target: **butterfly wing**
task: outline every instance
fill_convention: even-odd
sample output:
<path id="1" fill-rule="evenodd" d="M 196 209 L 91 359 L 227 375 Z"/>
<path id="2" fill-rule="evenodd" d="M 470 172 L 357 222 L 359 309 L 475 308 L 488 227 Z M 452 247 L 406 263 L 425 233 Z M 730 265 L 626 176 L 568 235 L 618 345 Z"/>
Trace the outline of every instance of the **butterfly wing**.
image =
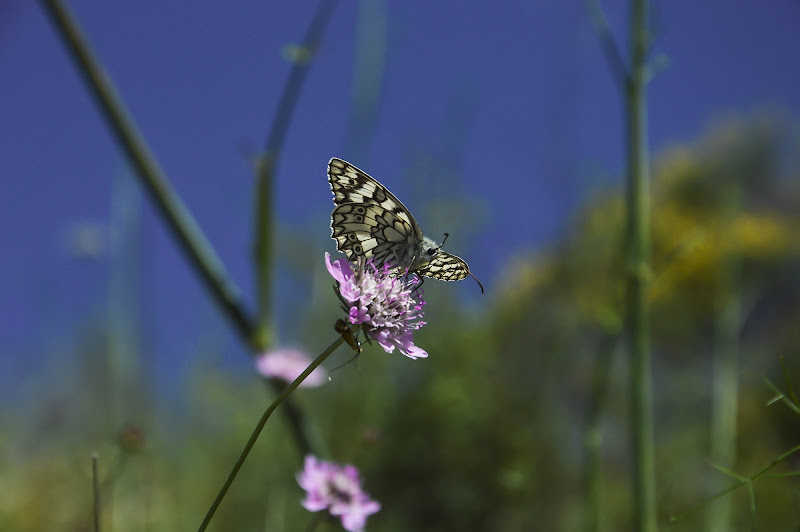
<path id="1" fill-rule="evenodd" d="M 373 259 L 376 264 L 390 263 L 395 265 L 408 266 L 413 258 L 414 240 L 413 227 L 401 217 L 375 203 L 345 203 L 332 210 L 332 236 L 337 242 L 337 249 L 345 253 L 351 262 L 360 256 Z"/>
<path id="2" fill-rule="evenodd" d="M 331 220 L 332 236 L 337 242 L 337 249 L 345 253 L 350 261 L 360 256 L 374 259 L 377 265 L 387 262 L 404 267 L 409 267 L 421 245 L 423 238 L 421 228 L 409 211 L 391 192 L 373 178 L 356 167 L 338 158 L 331 158 L 328 167 L 328 177 L 334 197 L 335 208 Z"/>
<path id="3" fill-rule="evenodd" d="M 470 274 L 468 265 L 464 260 L 454 255 L 443 252 L 438 252 L 429 263 L 417 271 L 420 275 L 443 281 L 455 281 L 462 280 Z"/>
<path id="4" fill-rule="evenodd" d="M 397 197 L 392 194 L 389 190 L 376 180 L 361 170 L 349 163 L 337 158 L 332 158 L 328 165 L 328 177 L 334 197 L 334 202 L 337 206 L 346 203 L 376 203 L 388 211 L 392 211 L 395 215 L 412 228 L 414 238 L 420 242 L 423 237 L 421 228 L 410 212 Z"/>

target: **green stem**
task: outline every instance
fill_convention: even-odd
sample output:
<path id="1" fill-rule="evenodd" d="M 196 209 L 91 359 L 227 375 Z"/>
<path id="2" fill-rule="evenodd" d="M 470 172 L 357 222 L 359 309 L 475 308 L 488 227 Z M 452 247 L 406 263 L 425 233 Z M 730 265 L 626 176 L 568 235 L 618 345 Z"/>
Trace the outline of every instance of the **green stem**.
<path id="1" fill-rule="evenodd" d="M 303 48 L 308 51 L 308 59 L 294 62 L 282 92 L 268 136 L 264 153 L 259 158 L 256 165 L 254 232 L 253 253 L 258 311 L 257 328 L 254 339 L 257 350 L 263 350 L 272 344 L 273 338 L 271 315 L 272 296 L 271 292 L 273 257 L 273 182 L 274 172 L 310 63 L 310 58 L 314 57 L 331 16 L 332 11 L 336 4 L 335 0 L 321 0 L 305 36 Z"/>
<path id="2" fill-rule="evenodd" d="M 314 360 L 299 377 L 286 387 L 265 411 L 256 426 L 224 483 L 207 513 L 198 530 L 200 532 L 206 529 L 222 500 L 225 496 L 242 466 L 257 440 L 267 421 L 273 412 L 303 381 L 317 367 L 345 341 L 340 336 Z"/>
<path id="3" fill-rule="evenodd" d="M 91 456 L 92 468 L 93 503 L 93 516 L 94 532 L 100 532 L 101 501 L 100 500 L 100 485 L 98 471 L 98 456 L 97 452 L 93 452 Z"/>
<path id="4" fill-rule="evenodd" d="M 611 364 L 614 352 L 620 336 L 606 331 L 600 341 L 595 358 L 595 366 L 592 373 L 594 377 L 587 415 L 584 437 L 584 480 L 586 493 L 584 499 L 584 518 L 583 529 L 587 532 L 592 532 L 599 529 L 600 518 L 602 485 L 600 473 L 600 458 L 602 443 L 602 436 L 601 423 L 609 385 Z"/>
<path id="5" fill-rule="evenodd" d="M 714 351 L 712 385 L 711 434 L 711 461 L 720 466 L 734 469 L 736 460 L 736 442 L 738 407 L 739 337 L 741 327 L 740 268 L 740 259 L 733 242 L 723 242 L 723 254 L 720 265 L 714 338 Z M 739 183 L 734 180 L 720 194 L 720 210 L 722 227 L 730 226 L 741 209 L 741 196 Z M 727 498 L 709 508 L 707 530 L 721 532 L 730 529 L 731 499 Z"/>
<path id="6" fill-rule="evenodd" d="M 584 0 L 584 7 L 591 22 L 596 36 L 603 51 L 614 76 L 614 80 L 618 83 L 621 90 L 625 90 L 625 85 L 628 79 L 627 67 L 622 54 L 615 40 L 606 16 L 598 0 Z"/>
<path id="7" fill-rule="evenodd" d="M 305 417 L 300 409 L 289 397 L 284 403 L 283 412 L 289 424 L 290 430 L 296 446 L 299 452 L 302 456 L 311 453 L 313 448 L 319 449 L 319 441 L 316 445 L 312 445 L 307 425 L 305 421 Z M 283 390 L 284 382 L 277 379 L 265 379 L 267 384 L 273 395 L 280 394 Z"/>
<path id="8" fill-rule="evenodd" d="M 687 511 L 681 514 L 671 517 L 670 521 L 674 522 L 679 520 L 702 508 L 742 486 L 751 483 L 777 465 L 785 460 L 793 454 L 800 451 L 800 445 L 797 445 L 784 453 L 771 462 L 766 466 L 756 473 L 744 479 Z"/>
<path id="9" fill-rule="evenodd" d="M 628 184 L 627 191 L 628 215 L 627 253 L 628 259 L 628 334 L 630 342 L 630 408 L 634 461 L 633 474 L 634 494 L 634 521 L 636 529 L 645 532 L 654 532 L 657 527 L 654 452 L 652 375 L 650 345 L 650 314 L 647 297 L 650 274 L 650 257 L 649 166 L 647 122 L 647 74 L 646 59 L 648 47 L 648 0 L 632 0 L 630 35 L 631 49 L 630 74 L 627 84 Z"/>
<path id="10" fill-rule="evenodd" d="M 228 275 L 223 264 L 204 236 L 196 222 L 173 189 L 145 142 L 134 126 L 106 73 L 93 55 L 80 29 L 66 8 L 57 0 L 41 0 L 43 5 L 76 63 L 82 76 L 117 140 L 120 144 L 168 226 L 192 265 L 216 301 L 234 324 L 241 336 L 250 344 L 252 328 L 251 322 L 240 300 L 240 292 Z"/>

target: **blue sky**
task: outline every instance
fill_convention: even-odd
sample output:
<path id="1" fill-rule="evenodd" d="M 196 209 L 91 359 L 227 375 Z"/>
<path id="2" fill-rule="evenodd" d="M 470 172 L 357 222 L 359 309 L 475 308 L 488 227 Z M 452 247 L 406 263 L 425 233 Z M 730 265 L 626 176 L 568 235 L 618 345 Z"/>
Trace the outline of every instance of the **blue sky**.
<path id="1" fill-rule="evenodd" d="M 623 164 L 621 99 L 580 1 L 567 2 L 398 2 L 370 4 L 386 15 L 385 67 L 374 129 L 365 151 L 348 148 L 359 2 L 339 2 L 302 93 L 278 169 L 277 206 L 282 226 L 305 236 L 317 256 L 334 249 L 328 227 L 331 200 L 324 169 L 331 155 L 349 160 L 386 184 L 413 210 L 429 236 L 451 233 L 448 250 L 465 258 L 490 291 L 511 258 L 557 241 L 575 208 L 601 186 L 616 183 Z M 249 258 L 252 172 L 245 154 L 262 147 L 289 65 L 280 57 L 283 46 L 301 41 L 316 2 L 95 2 L 76 0 L 68 2 L 159 161 L 245 294 L 252 288 Z M 0 251 L 0 368 L 3 384 L 15 374 L 53 366 L 47 358 L 65 350 L 78 325 L 106 311 L 108 265 L 103 261 L 78 261 L 66 251 L 65 238 L 76 222 L 108 222 L 114 177 L 124 172 L 125 162 L 43 11 L 36 2 L 14 2 L 0 6 Z M 709 0 L 702 2 L 664 2 L 654 5 L 655 55 L 664 54 L 669 66 L 650 85 L 650 144 L 655 153 L 671 144 L 692 141 L 724 117 L 768 110 L 796 119 L 800 103 L 800 2 L 785 0 L 770 2 Z M 160 359 L 169 356 L 180 367 L 203 341 L 202 330 L 226 327 L 146 201 L 142 209 L 141 256 L 137 259 L 148 348 Z M 627 2 L 603 2 L 622 48 L 626 43 Z M 475 301 L 473 282 L 449 287 L 471 303 Z M 459 216 L 434 216 L 436 205 L 463 205 Z M 223 334 L 222 345 L 237 345 Z M 228 358 L 248 363 L 233 352 Z"/>

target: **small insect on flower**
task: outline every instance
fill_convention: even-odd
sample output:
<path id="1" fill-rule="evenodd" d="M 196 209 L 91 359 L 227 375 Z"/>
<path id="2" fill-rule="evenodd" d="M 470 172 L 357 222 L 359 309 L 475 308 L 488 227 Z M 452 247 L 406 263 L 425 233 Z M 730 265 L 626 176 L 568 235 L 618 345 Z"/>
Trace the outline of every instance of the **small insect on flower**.
<path id="1" fill-rule="evenodd" d="M 351 465 L 342 465 L 320 460 L 309 454 L 305 459 L 304 470 L 297 475 L 298 484 L 306 491 L 306 497 L 301 503 L 303 507 L 312 512 L 326 510 L 333 516 L 341 518 L 342 526 L 350 532 L 359 532 L 363 530 L 366 523 L 366 518 L 380 510 L 380 504 L 369 497 L 362 489 L 357 469 Z"/>
<path id="2" fill-rule="evenodd" d="M 357 354 L 361 354 L 361 346 L 353 331 L 347 323 L 341 319 L 337 319 L 334 326 L 334 330 L 340 334 L 345 341 Z"/>
<path id="3" fill-rule="evenodd" d="M 368 336 L 377 341 L 385 351 L 391 353 L 397 348 L 406 356 L 413 359 L 427 357 L 429 353 L 413 344 L 413 331 L 422 327 L 426 323 L 421 320 L 425 303 L 417 291 L 411 288 L 417 278 L 413 274 L 409 280 L 392 274 L 388 264 L 377 267 L 362 257 L 358 261 L 355 272 L 350 263 L 343 259 L 331 260 L 330 253 L 325 253 L 326 268 L 337 282 L 337 291 L 342 301 L 350 323 L 361 326 Z M 419 300 L 414 299 L 415 293 Z"/>
<path id="4" fill-rule="evenodd" d="M 351 164 L 333 157 L 328 163 L 328 178 L 334 197 L 335 206 L 331 220 L 332 237 L 337 243 L 337 249 L 345 253 L 352 263 L 359 257 L 371 258 L 377 267 L 387 264 L 403 273 L 407 272 L 444 281 L 457 281 L 471 275 L 478 283 L 483 294 L 483 287 L 464 260 L 441 250 L 441 245 L 424 236 L 421 228 L 409 210 L 385 187 L 376 180 Z"/>

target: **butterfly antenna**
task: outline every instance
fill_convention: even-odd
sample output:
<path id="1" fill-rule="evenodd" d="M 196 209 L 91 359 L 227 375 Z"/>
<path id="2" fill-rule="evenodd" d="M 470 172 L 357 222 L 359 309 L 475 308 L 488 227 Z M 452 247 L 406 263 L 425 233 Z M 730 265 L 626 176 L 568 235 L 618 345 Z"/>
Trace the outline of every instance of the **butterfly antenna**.
<path id="1" fill-rule="evenodd" d="M 359 357 L 361 353 L 359 353 L 361 352 L 357 353 L 352 357 L 348 360 L 338 366 L 335 367 L 329 371 L 329 374 L 334 373 L 332 372 L 337 371 L 350 364 L 355 362 Z M 358 368 L 358 365 L 355 366 Z"/>
<path id="2" fill-rule="evenodd" d="M 484 288 L 480 281 L 470 272 L 467 273 L 478 283 L 478 284 L 481 290 L 482 295 L 484 292 Z"/>
<path id="3" fill-rule="evenodd" d="M 424 278 L 420 276 L 417 276 L 418 282 L 413 288 L 413 290 L 419 293 L 420 289 L 424 282 Z"/>
<path id="4" fill-rule="evenodd" d="M 449 233 L 445 233 L 447 232 L 443 233 L 444 237 L 444 238 L 441 245 L 440 244 L 439 249 L 441 249 L 444 245 L 446 241 L 449 236 Z"/>

